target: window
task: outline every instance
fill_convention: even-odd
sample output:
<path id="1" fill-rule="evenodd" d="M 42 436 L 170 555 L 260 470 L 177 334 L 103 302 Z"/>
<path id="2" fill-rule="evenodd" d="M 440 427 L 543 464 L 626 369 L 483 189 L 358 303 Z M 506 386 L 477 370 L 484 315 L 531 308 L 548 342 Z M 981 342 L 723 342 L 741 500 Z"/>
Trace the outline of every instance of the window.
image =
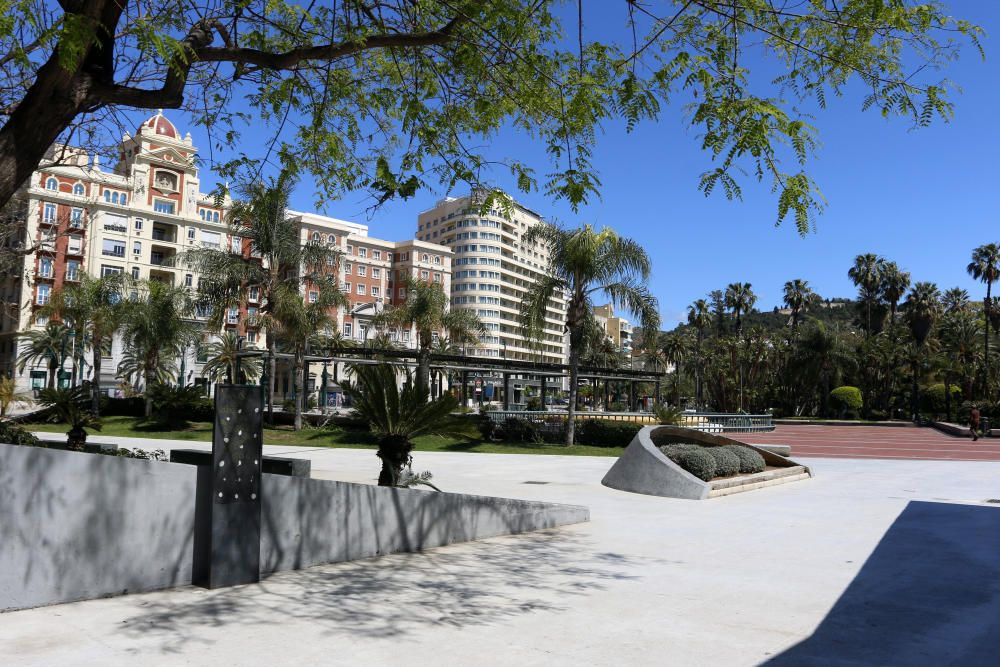
<path id="1" fill-rule="evenodd" d="M 238 236 L 231 236 L 231 252 L 233 253 L 242 254 L 242 238 Z"/>
<path id="2" fill-rule="evenodd" d="M 381 278 L 381 269 L 379 268 L 372 268 L 372 270 L 371 274 L 372 278 L 379 279 Z"/>
<path id="3" fill-rule="evenodd" d="M 82 237 L 77 235 L 70 235 L 68 238 L 68 246 L 67 250 L 69 253 L 78 254 L 81 252 L 82 246 Z"/>
<path id="4" fill-rule="evenodd" d="M 134 222 L 134 227 L 135 231 L 140 232 L 143 228 L 143 219 L 139 218 L 136 218 Z"/>
<path id="5" fill-rule="evenodd" d="M 359 338 L 363 340 L 367 340 L 368 326 L 365 324 L 359 324 Z"/>
<path id="6" fill-rule="evenodd" d="M 75 260 L 70 260 L 66 262 L 66 267 L 65 280 L 70 281 L 79 281 L 80 262 Z"/>
<path id="7" fill-rule="evenodd" d="M 398 291 L 398 297 L 402 299 L 405 299 L 407 295 L 406 289 L 404 288 L 399 288 Z"/>
<path id="8" fill-rule="evenodd" d="M 345 273 L 349 275 L 351 274 L 353 270 L 353 266 L 351 263 L 347 262 L 344 266 L 345 270 Z"/>
<path id="9" fill-rule="evenodd" d="M 356 287 L 356 294 L 361 295 L 365 295 L 366 293 L 366 286 L 362 284 L 358 284 Z"/>
<path id="10" fill-rule="evenodd" d="M 71 208 L 70 222 L 72 227 L 79 228 L 82 226 L 83 216 L 83 209 L 79 208 Z"/>
<path id="11" fill-rule="evenodd" d="M 248 297 L 249 301 L 253 302 L 257 302 L 259 299 L 260 290 L 259 286 L 251 286 L 248 291 Z"/>
<path id="12" fill-rule="evenodd" d="M 41 258 L 39 261 L 39 273 L 40 277 L 47 278 L 51 278 L 53 273 L 53 260 L 50 258 Z"/>
<path id="13" fill-rule="evenodd" d="M 321 242 L 321 236 L 319 232 L 313 232 L 311 236 L 311 240 L 314 242 Z"/>
<path id="14" fill-rule="evenodd" d="M 156 212 L 164 214 L 175 214 L 175 203 L 176 202 L 158 199 L 154 199 L 153 207 Z"/>
<path id="15" fill-rule="evenodd" d="M 49 203 L 45 203 L 43 210 L 43 220 L 45 223 L 54 224 L 56 221 L 56 213 L 57 209 L 55 204 Z"/>
<path id="16" fill-rule="evenodd" d="M 51 190 L 58 190 L 58 183 L 57 179 L 51 177 L 46 180 L 46 189 Z"/>
<path id="17" fill-rule="evenodd" d="M 132 277 L 133 279 L 138 280 L 140 276 L 140 271 L 139 267 L 132 267 L 131 272 Z"/>
<path id="18" fill-rule="evenodd" d="M 239 312 L 237 307 L 229 307 L 227 314 L 227 324 L 233 325 L 238 323 Z"/>
<path id="19" fill-rule="evenodd" d="M 246 333 L 246 344 L 256 344 L 257 340 L 257 332 L 253 330 L 248 330 Z"/>
<path id="20" fill-rule="evenodd" d="M 101 264 L 101 277 L 108 276 L 112 276 L 117 275 L 123 271 L 122 267 L 118 266 L 109 266 L 106 264 Z"/>
<path id="21" fill-rule="evenodd" d="M 80 196 L 84 195 L 85 190 L 83 184 L 78 183 L 73 186 L 73 194 Z"/>
<path id="22" fill-rule="evenodd" d="M 381 256 L 382 254 L 380 250 L 373 250 L 372 256 L 374 260 L 381 260 Z"/>
<path id="23" fill-rule="evenodd" d="M 102 254 L 106 256 L 123 257 L 125 256 L 125 242 L 123 241 L 111 239 L 105 239 L 102 243 Z"/>
<path id="24" fill-rule="evenodd" d="M 371 296 L 376 297 L 380 296 L 380 288 L 376 286 L 372 286 L 371 289 Z"/>
<path id="25" fill-rule="evenodd" d="M 36 303 L 39 305 L 44 305 L 49 302 L 51 290 L 51 286 L 46 284 L 42 284 L 37 286 L 37 294 Z"/>
<path id="26" fill-rule="evenodd" d="M 218 211 L 214 211 L 213 213 L 212 211 L 212 222 L 214 222 L 218 223 L 220 220 L 220 214 Z"/>
<path id="27" fill-rule="evenodd" d="M 421 257 L 421 261 L 424 262 L 428 262 L 429 260 L 429 256 L 426 254 L 422 254 Z"/>
<path id="28" fill-rule="evenodd" d="M 436 283 L 440 283 L 441 281 L 441 274 L 439 273 L 434 273 L 433 276 L 433 282 Z"/>
<path id="29" fill-rule="evenodd" d="M 345 282 L 342 291 L 346 294 L 350 294 L 351 292 L 352 286 L 351 282 Z"/>
<path id="30" fill-rule="evenodd" d="M 420 273 L 420 278 L 423 280 L 427 280 L 429 277 L 429 272 L 426 270 L 421 270 Z"/>
<path id="31" fill-rule="evenodd" d="M 346 248 L 346 254 L 349 255 L 353 255 L 354 251 L 354 247 L 351 245 L 347 245 Z"/>
<path id="32" fill-rule="evenodd" d="M 367 270 L 366 266 L 362 265 L 358 265 L 357 270 L 357 275 L 362 277 L 366 276 L 367 272 Z"/>
<path id="33" fill-rule="evenodd" d="M 185 277 L 185 286 L 188 287 L 192 287 L 193 285 L 193 278 L 192 274 L 186 274 Z"/>
<path id="34" fill-rule="evenodd" d="M 309 290 L 309 303 L 316 303 L 319 299 L 319 293 L 315 290 Z"/>
<path id="35" fill-rule="evenodd" d="M 48 316 L 40 315 L 35 318 L 35 324 L 38 326 L 45 326 L 49 320 Z M 38 388 L 44 388 L 44 381 Z M 33 388 L 36 388 L 33 384 Z"/>
<path id="36" fill-rule="evenodd" d="M 142 243 L 136 240 L 133 244 L 133 254 L 137 257 L 141 255 L 142 251 Z"/>
<path id="37" fill-rule="evenodd" d="M 217 232 L 213 232 L 202 230 L 201 233 L 201 241 L 202 245 L 218 249 L 221 243 L 221 234 Z"/>
<path id="38" fill-rule="evenodd" d="M 337 239 L 335 235 L 331 233 L 328 237 L 328 243 L 331 245 L 336 245 L 337 243 Z"/>
<path id="39" fill-rule="evenodd" d="M 353 333 L 353 327 L 352 323 L 344 323 L 343 327 L 344 337 L 352 337 Z"/>
<path id="40" fill-rule="evenodd" d="M 190 240 L 195 240 L 196 236 L 196 228 L 190 226 L 187 230 L 187 238 Z"/>
<path id="41" fill-rule="evenodd" d="M 358 256 L 364 258 L 368 257 L 367 256 L 367 248 L 362 247 L 358 247 Z"/>

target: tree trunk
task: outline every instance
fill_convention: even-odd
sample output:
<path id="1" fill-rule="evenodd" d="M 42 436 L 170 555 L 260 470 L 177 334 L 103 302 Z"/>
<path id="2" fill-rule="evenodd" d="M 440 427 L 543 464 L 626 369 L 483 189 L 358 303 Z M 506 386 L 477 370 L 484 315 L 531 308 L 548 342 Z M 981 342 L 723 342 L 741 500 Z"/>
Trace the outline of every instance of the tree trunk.
<path id="1" fill-rule="evenodd" d="M 421 346 L 418 352 L 418 361 L 416 382 L 418 387 L 420 387 L 424 390 L 429 390 L 430 362 L 431 350 L 427 347 Z"/>
<path id="2" fill-rule="evenodd" d="M 100 376 L 102 365 L 102 341 L 94 340 L 93 361 L 92 398 L 92 410 L 95 416 L 99 416 L 100 410 Z"/>
<path id="3" fill-rule="evenodd" d="M 912 366 L 912 377 L 911 400 L 911 412 L 912 420 L 916 422 L 918 417 L 918 372 L 919 361 L 915 356 Z"/>
<path id="4" fill-rule="evenodd" d="M 300 346 L 296 346 L 294 361 L 295 365 L 295 385 L 297 394 L 295 404 L 294 430 L 299 431 L 302 427 L 302 415 L 307 404 L 305 398 L 304 357 L 304 352 Z"/>
<path id="5" fill-rule="evenodd" d="M 575 423 L 576 403 L 578 391 L 577 381 L 578 381 L 580 358 L 579 346 L 571 342 L 570 357 L 569 398 L 569 403 L 567 407 L 566 439 L 565 442 L 566 446 L 573 446 L 575 437 Z M 571 341 L 578 336 L 571 335 Z M 544 396 L 543 398 L 543 410 L 544 408 Z"/>
<path id="6" fill-rule="evenodd" d="M 950 390 L 951 386 L 951 377 L 950 372 L 946 372 L 944 380 L 945 392 L 946 421 L 950 423 L 952 422 L 952 415 L 951 394 Z"/>
<path id="7" fill-rule="evenodd" d="M 50 362 L 49 366 L 48 389 L 55 389 L 56 385 L 56 381 L 57 367 Z"/>
<path id="8" fill-rule="evenodd" d="M 144 371 L 144 388 L 145 410 L 145 418 L 147 419 L 151 418 L 153 409 L 152 400 L 150 393 L 152 386 L 152 375 L 154 366 L 148 364 Z"/>
<path id="9" fill-rule="evenodd" d="M 268 424 L 274 426 L 274 419 L 273 410 L 276 380 L 275 341 L 273 335 L 268 333 L 268 387 L 267 391 L 268 403 Z"/>
<path id="10" fill-rule="evenodd" d="M 984 302 L 985 325 L 984 330 L 984 393 L 987 400 L 989 400 L 991 393 L 990 389 L 989 358 L 989 339 L 991 306 L 991 283 L 987 281 L 987 289 L 986 298 Z"/>
<path id="11" fill-rule="evenodd" d="M 395 486 L 404 467 L 409 461 L 413 446 L 404 436 L 397 435 L 384 437 L 379 443 L 377 455 L 382 460 L 382 467 L 378 480 L 378 486 Z"/>

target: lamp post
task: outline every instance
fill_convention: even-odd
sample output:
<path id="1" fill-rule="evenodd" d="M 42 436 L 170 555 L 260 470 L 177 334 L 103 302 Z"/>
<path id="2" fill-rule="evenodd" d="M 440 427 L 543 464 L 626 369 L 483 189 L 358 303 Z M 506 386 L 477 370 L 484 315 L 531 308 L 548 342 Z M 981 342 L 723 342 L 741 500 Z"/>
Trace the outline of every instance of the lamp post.
<path id="1" fill-rule="evenodd" d="M 326 414 L 328 401 L 327 399 L 328 389 L 328 373 L 327 362 L 324 361 L 321 377 L 321 387 L 320 392 L 321 410 L 323 414 Z"/>

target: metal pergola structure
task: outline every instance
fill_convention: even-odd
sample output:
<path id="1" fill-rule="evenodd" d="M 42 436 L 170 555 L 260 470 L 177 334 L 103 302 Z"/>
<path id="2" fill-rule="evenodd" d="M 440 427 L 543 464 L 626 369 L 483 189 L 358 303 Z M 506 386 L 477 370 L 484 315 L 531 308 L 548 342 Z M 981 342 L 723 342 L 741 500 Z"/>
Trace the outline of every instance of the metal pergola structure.
<path id="1" fill-rule="evenodd" d="M 543 405 L 546 396 L 548 380 L 555 378 L 566 378 L 570 376 L 570 366 L 566 364 L 520 360 L 486 358 L 466 355 L 452 355 L 432 353 L 430 359 L 432 371 L 436 370 L 461 374 L 461 395 L 463 404 L 467 404 L 470 374 L 488 373 L 493 376 L 499 375 L 503 382 L 503 405 L 505 410 L 510 410 L 510 383 L 513 376 L 525 376 L 539 380 Z M 383 363 L 410 368 L 416 366 L 419 355 L 418 350 L 366 347 L 336 348 L 331 355 L 306 355 L 304 372 L 308 375 L 308 366 L 312 363 L 324 363 L 323 386 L 325 392 L 326 380 L 326 365 L 331 363 L 358 364 L 370 364 Z M 637 383 L 654 383 L 654 396 L 659 396 L 660 384 L 666 373 L 658 371 L 601 367 L 580 365 L 578 379 L 590 381 L 595 389 L 602 380 L 605 384 L 604 397 L 608 396 L 608 382 L 628 382 L 628 410 L 638 409 Z M 253 357 L 266 357 L 266 350 L 246 350 L 238 353 L 238 358 Z M 288 353 L 276 353 L 275 358 L 281 360 L 290 360 L 294 356 Z M 261 383 L 266 382 L 266 368 Z"/>

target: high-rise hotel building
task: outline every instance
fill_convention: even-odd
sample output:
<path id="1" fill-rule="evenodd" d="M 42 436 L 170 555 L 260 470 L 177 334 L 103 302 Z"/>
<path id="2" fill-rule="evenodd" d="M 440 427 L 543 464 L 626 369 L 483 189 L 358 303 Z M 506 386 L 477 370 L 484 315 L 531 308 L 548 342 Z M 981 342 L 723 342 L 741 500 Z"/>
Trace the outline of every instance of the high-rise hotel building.
<path id="1" fill-rule="evenodd" d="M 508 212 L 496 205 L 484 215 L 480 210 L 482 200 L 477 192 L 467 196 L 441 199 L 432 209 L 419 213 L 416 237 L 420 240 L 448 247 L 453 254 L 452 269 L 451 303 L 453 307 L 474 310 L 489 330 L 477 348 L 467 353 L 477 356 L 558 363 L 566 363 L 568 355 L 568 338 L 564 331 L 566 303 L 561 294 L 553 300 L 540 342 L 526 339 L 521 328 L 520 307 L 526 293 L 547 270 L 549 256 L 544 244 L 523 242 L 523 235 L 533 226 L 543 222 L 539 214 L 517 203 Z"/>

